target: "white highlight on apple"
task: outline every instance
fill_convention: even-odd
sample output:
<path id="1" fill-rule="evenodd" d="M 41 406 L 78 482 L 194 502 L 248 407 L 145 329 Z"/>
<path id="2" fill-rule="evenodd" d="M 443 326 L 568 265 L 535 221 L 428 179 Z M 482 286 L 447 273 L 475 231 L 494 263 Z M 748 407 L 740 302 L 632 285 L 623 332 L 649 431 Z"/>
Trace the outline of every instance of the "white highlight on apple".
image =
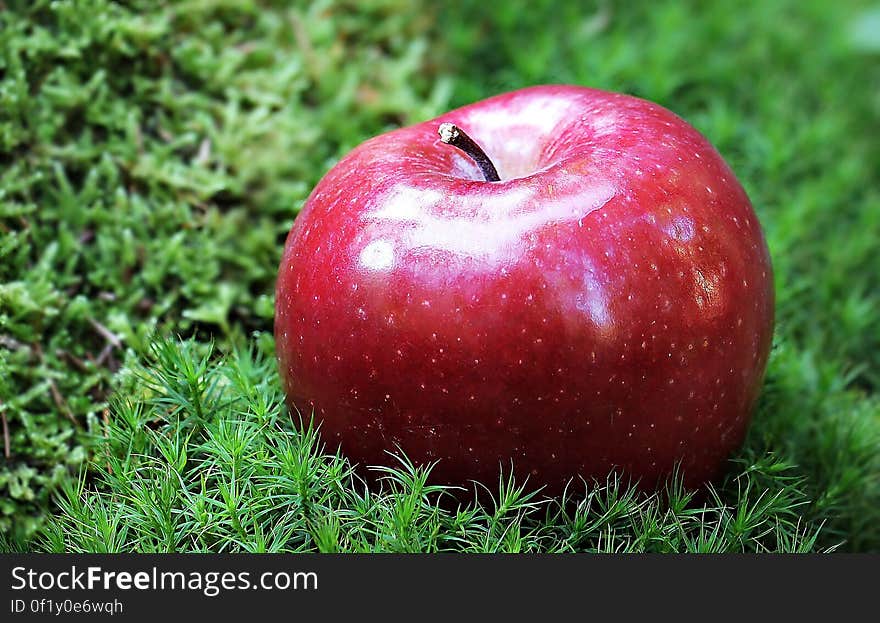
<path id="1" fill-rule="evenodd" d="M 557 127 L 568 119 L 572 103 L 564 99 L 548 96 L 537 98 L 523 98 L 508 102 L 506 106 L 471 110 L 462 122 L 462 128 L 480 128 L 479 132 L 472 135 L 493 161 L 502 180 L 514 179 L 532 174 L 538 167 L 544 137 L 552 136 Z"/>
<path id="2" fill-rule="evenodd" d="M 616 131 L 619 125 L 619 117 L 614 111 L 605 111 L 594 115 L 586 115 L 585 119 L 591 127 L 595 136 L 603 136 L 611 134 Z"/>
<path id="3" fill-rule="evenodd" d="M 400 242 L 406 248 L 430 248 L 491 261 L 506 261 L 519 254 L 528 234 L 537 230 L 540 226 L 569 221 L 575 222 L 608 203 L 615 194 L 614 186 L 600 183 L 589 192 L 582 191 L 579 202 L 557 201 L 540 205 L 527 201 L 534 191 L 528 187 L 513 189 L 501 196 L 485 196 L 476 218 L 469 214 L 454 216 L 434 213 L 433 208 L 444 196 L 438 191 L 402 186 L 376 211 L 362 216 L 379 224 L 383 222 L 402 222 L 412 224 L 402 232 Z M 367 266 L 376 266 L 383 261 L 394 262 L 390 243 L 383 241 L 388 249 L 371 248 L 378 242 L 371 243 L 361 254 L 361 263 Z"/>
<path id="4" fill-rule="evenodd" d="M 394 249 L 392 244 L 386 240 L 377 240 L 368 244 L 361 252 L 359 258 L 360 264 L 367 269 L 377 271 L 387 270 L 393 267 L 394 263 Z"/>

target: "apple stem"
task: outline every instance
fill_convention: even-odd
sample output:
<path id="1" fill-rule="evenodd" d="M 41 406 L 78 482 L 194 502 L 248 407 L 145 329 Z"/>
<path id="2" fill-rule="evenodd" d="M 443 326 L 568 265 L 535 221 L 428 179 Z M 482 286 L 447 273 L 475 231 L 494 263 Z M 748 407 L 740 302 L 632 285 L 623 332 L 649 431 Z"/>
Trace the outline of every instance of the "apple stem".
<path id="1" fill-rule="evenodd" d="M 486 154 L 478 144 L 467 134 L 457 126 L 451 123 L 446 122 L 439 125 L 438 132 L 441 142 L 451 145 L 458 148 L 474 160 L 481 170 L 486 181 L 493 182 L 500 181 L 500 178 L 494 165 Z"/>

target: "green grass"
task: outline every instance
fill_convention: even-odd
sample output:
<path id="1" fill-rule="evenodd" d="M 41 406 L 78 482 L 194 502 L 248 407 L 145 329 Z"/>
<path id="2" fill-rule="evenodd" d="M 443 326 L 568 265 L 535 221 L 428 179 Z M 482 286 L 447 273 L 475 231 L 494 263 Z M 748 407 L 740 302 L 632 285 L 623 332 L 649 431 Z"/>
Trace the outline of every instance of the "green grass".
<path id="1" fill-rule="evenodd" d="M 543 500 L 525 485 L 504 479 L 481 492 L 484 502 L 457 505 L 452 495 L 463 493 L 426 483 L 431 468 L 414 466 L 401 456 L 389 457 L 389 466 L 380 471 L 380 485 L 367 486 L 339 454 L 327 454 L 312 423 L 294 427 L 282 405 L 283 399 L 273 376 L 275 362 L 256 351 L 237 351 L 220 362 L 211 363 L 211 349 L 192 342 L 156 341 L 147 364 L 131 368 L 124 396 L 114 402 L 114 418 L 105 430 L 106 438 L 92 465 L 99 485 L 90 487 L 85 479 L 66 481 L 59 500 L 60 511 L 38 543 L 51 551 L 97 552 L 314 551 L 400 552 L 643 551 L 808 551 L 816 546 L 818 527 L 803 520 L 799 512 L 808 502 L 795 471 L 774 457 L 756 458 L 727 481 L 726 489 L 737 491 L 735 508 L 726 502 L 723 494 L 713 493 L 708 502 L 695 503 L 693 494 L 674 484 L 663 495 L 638 493 L 616 478 L 600 484 L 574 483 L 563 500 Z"/>
<path id="2" fill-rule="evenodd" d="M 87 431 L 101 432 L 115 373 L 126 359 L 146 350 L 152 335 L 174 332 L 228 344 L 272 327 L 274 279 L 283 242 L 296 208 L 338 154 L 347 152 L 366 136 L 438 111 L 444 85 L 423 68 L 425 20 L 411 2 L 388 0 L 351 14 L 354 4 L 313 3 L 308 9 L 265 8 L 249 2 L 132 3 L 132 9 L 113 2 L 6 2 L 10 11 L 0 11 L 0 380 L 0 408 L 9 426 L 10 452 L 0 465 L 0 529 L 26 539 L 38 529 L 52 490 L 86 457 Z M 101 333 L 118 335 L 117 347 Z"/>
<path id="3" fill-rule="evenodd" d="M 360 2 L 6 2 L 0 22 L 0 407 L 9 434 L 9 454 L 0 460 L 0 550 L 132 551 L 880 551 L 880 272 L 875 252 L 880 238 L 880 34 L 875 30 L 879 8 L 863 2 L 681 3 L 613 3 L 511 2 L 495 7 L 468 0 L 437 11 L 412 0 Z M 502 482 L 482 494 L 479 504 L 454 505 L 452 492 L 425 484 L 426 468 L 392 456 L 380 486 L 363 484 L 342 456 L 327 452 L 313 427 L 301 427 L 282 407 L 271 338 L 273 282 L 286 230 L 309 190 L 338 157 L 367 137 L 506 89 L 544 82 L 569 82 L 627 92 L 662 103 L 693 123 L 719 148 L 749 192 L 767 235 L 776 275 L 777 329 L 765 387 L 749 438 L 724 482 L 700 497 L 671 483 L 665 493 L 644 495 L 618 479 L 572 485 L 566 500 L 545 501 L 525 483 Z"/>

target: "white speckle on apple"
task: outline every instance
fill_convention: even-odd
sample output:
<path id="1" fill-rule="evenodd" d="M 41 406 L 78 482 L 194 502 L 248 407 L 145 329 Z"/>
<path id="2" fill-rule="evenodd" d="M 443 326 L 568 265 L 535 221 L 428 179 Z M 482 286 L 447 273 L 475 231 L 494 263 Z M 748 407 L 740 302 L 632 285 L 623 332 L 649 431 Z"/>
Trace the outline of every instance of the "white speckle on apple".
<path id="1" fill-rule="evenodd" d="M 695 231 L 694 222 L 690 217 L 684 216 L 677 216 L 669 223 L 663 226 L 663 231 L 670 237 L 680 242 L 687 243 L 693 239 Z"/>

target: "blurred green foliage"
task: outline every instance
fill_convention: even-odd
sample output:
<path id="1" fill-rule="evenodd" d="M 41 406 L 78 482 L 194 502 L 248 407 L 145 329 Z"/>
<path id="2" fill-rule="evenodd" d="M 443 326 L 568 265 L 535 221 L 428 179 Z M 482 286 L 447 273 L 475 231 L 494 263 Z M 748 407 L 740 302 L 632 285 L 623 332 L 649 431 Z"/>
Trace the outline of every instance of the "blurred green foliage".
<path id="1" fill-rule="evenodd" d="M 494 4 L 469 0 L 439 5 L 413 0 L 266 2 L 226 0 L 147 2 L 5 0 L 0 16 L 0 409 L 10 441 L 0 463 L 0 550 L 20 547 L 39 530 L 47 507 L 58 513 L 40 542 L 49 549 L 160 549 L 196 543 L 195 549 L 260 548 L 263 526 L 236 527 L 228 508 L 203 525 L 106 522 L 120 495 L 130 500 L 129 517 L 150 517 L 149 499 L 172 514 L 194 500 L 228 501 L 228 482 L 195 492 L 204 471 L 180 463 L 170 450 L 216 454 L 232 447 L 256 474 L 286 488 L 287 459 L 264 462 L 266 447 L 292 443 L 311 456 L 312 441 L 276 424 L 239 442 L 222 421 L 241 423 L 277 398 L 277 380 L 263 358 L 270 356 L 274 277 L 289 222 L 311 188 L 338 157 L 369 136 L 508 89 L 545 82 L 567 82 L 631 93 L 663 104 L 701 129 L 730 163 L 752 198 L 768 238 L 777 284 L 777 331 L 764 394 L 736 474 L 722 485 L 712 510 L 695 515 L 708 526 L 676 532 L 684 516 L 635 499 L 614 506 L 627 520 L 602 524 L 602 508 L 588 505 L 581 516 L 540 520 L 515 503 L 514 521 L 503 523 L 490 508 L 459 519 L 446 517 L 404 473 L 396 480 L 403 489 L 358 511 L 357 490 L 328 490 L 319 524 L 275 516 L 254 493 L 253 519 L 273 517 L 287 533 L 281 549 L 452 549 L 489 549 L 605 549 L 704 550 L 880 549 L 880 272 L 876 252 L 880 238 L 880 50 L 876 3 L 781 0 L 763 3 L 514 1 Z M 186 428 L 195 435 L 172 443 L 149 432 L 164 417 L 152 399 L 175 394 L 154 380 L 187 364 L 170 355 L 156 358 L 154 338 L 169 333 L 188 336 L 193 378 L 225 379 L 235 369 L 259 364 L 263 382 L 228 386 L 244 393 Z M 324 484 L 345 487 L 344 464 L 316 455 L 296 465 L 335 470 Z M 105 467 L 126 460 L 134 448 L 157 468 L 107 473 Z M 231 358 L 222 368 L 197 368 L 210 342 Z M 67 475 L 93 453 L 90 478 L 77 482 Z M 136 499 L 131 482 L 169 497 Z M 209 530 L 231 541 L 194 538 L 187 531 Z M 460 529 L 467 522 L 464 541 L 436 531 Z M 261 353 L 247 356 L 232 347 L 247 342 Z M 196 479 L 170 491 L 174 474 Z M 416 525 L 427 539 L 399 539 Z M 47 506 L 60 485 L 60 508 Z M 75 528 L 102 524 L 100 535 Z M 164 430 L 179 430 L 172 417 Z"/>
<path id="2" fill-rule="evenodd" d="M 630 93 L 663 104 L 693 124 L 713 142 L 746 187 L 764 228 L 774 265 L 777 301 L 775 347 L 770 361 L 765 391 L 745 453 L 776 452 L 799 467 L 819 515 L 827 519 L 826 538 L 848 540 L 848 547 L 880 549 L 880 280 L 880 78 L 880 60 L 870 42 L 880 42 L 876 21 L 877 6 L 869 3 L 781 0 L 751 3 L 698 2 L 564 3 L 547 0 L 504 3 L 488 11 L 482 2 L 466 0 L 445 17 L 461 26 L 448 31 L 456 62 L 456 103 L 461 104 L 491 93 L 546 82 L 574 83 Z"/>

